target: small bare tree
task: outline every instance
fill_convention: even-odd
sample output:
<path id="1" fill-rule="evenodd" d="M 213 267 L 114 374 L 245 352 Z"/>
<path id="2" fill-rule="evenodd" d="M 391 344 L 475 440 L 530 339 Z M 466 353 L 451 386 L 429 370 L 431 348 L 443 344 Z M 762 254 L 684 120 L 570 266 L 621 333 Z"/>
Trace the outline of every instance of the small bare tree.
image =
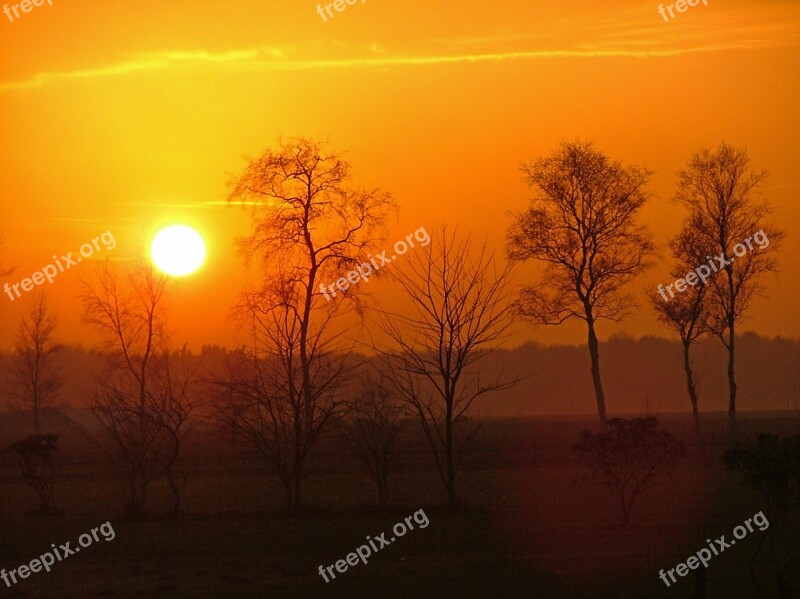
<path id="1" fill-rule="evenodd" d="M 63 379 L 55 363 L 56 354 L 62 348 L 54 339 L 58 320 L 56 313 L 50 310 L 44 293 L 36 293 L 31 299 L 27 313 L 23 315 L 17 335 L 14 357 L 13 377 L 14 387 L 21 407 L 31 413 L 35 435 L 40 435 L 44 411 L 55 401 L 62 385 Z"/>
<path id="2" fill-rule="evenodd" d="M 128 275 L 127 280 L 122 280 L 106 266 L 101 270 L 96 288 L 86 282 L 83 296 L 84 322 L 96 327 L 102 334 L 108 359 L 106 371 L 97 378 L 97 391 L 93 411 L 116 446 L 117 456 L 124 465 L 128 481 L 129 493 L 126 516 L 134 518 L 142 516 L 146 509 L 148 488 L 158 471 L 156 448 L 160 436 L 163 432 L 162 424 L 163 420 L 152 398 L 157 391 L 154 381 L 157 356 L 166 352 L 164 337 L 165 318 L 163 302 L 166 276 L 155 274 L 151 266 L 140 266 Z"/>
<path id="3" fill-rule="evenodd" d="M 223 427 L 248 444 L 263 460 L 269 471 L 277 475 L 285 486 L 284 509 L 288 511 L 300 511 L 302 507 L 301 487 L 306 474 L 305 468 L 310 452 L 333 421 L 339 406 L 339 392 L 349 370 L 344 363 L 347 356 L 329 349 L 327 344 L 316 337 L 309 356 L 310 374 L 313 387 L 312 394 L 305 393 L 303 369 L 299 359 L 300 327 L 297 313 L 293 308 L 294 302 L 288 302 L 281 311 L 273 308 L 266 314 L 258 314 L 256 306 L 251 306 L 251 345 L 240 348 L 229 360 L 226 372 L 212 380 L 216 388 L 216 417 Z"/>
<path id="4" fill-rule="evenodd" d="M 698 406 L 698 397 L 691 357 L 691 346 L 697 339 L 711 331 L 707 297 L 708 281 L 695 275 L 695 284 L 687 287 L 685 292 L 670 297 L 662 290 L 649 298 L 660 322 L 678 332 L 683 350 L 683 364 L 689 397 L 692 408 L 696 431 L 700 434 L 700 422 Z M 677 279 L 695 269 L 704 254 L 692 229 L 686 226 L 679 235 L 669 243 L 676 264 L 670 274 Z"/>
<path id="5" fill-rule="evenodd" d="M 736 431 L 735 331 L 753 296 L 761 290 L 760 280 L 763 274 L 777 270 L 776 252 L 784 236 L 784 232 L 766 221 L 772 210 L 769 204 L 758 197 L 759 188 L 766 176 L 766 171 L 752 171 L 747 150 L 732 147 L 723 142 L 716 151 L 705 149 L 696 153 L 680 173 L 680 181 L 676 199 L 689 208 L 688 225 L 706 253 L 705 257 L 720 275 L 711 277 L 709 298 L 712 330 L 728 349 L 729 421 L 732 432 Z M 756 237 L 756 246 L 751 242 Z"/>
<path id="6" fill-rule="evenodd" d="M 148 393 L 154 408 L 153 413 L 157 416 L 162 434 L 155 447 L 156 459 L 163 467 L 173 499 L 173 504 L 170 512 L 172 516 L 178 516 L 181 506 L 181 490 L 187 480 L 177 474 L 176 467 L 184 443 L 192 428 L 189 419 L 197 404 L 196 398 L 200 361 L 191 366 L 192 357 L 185 344 L 179 353 L 172 355 L 166 350 L 155 356 L 154 365 L 153 382 Z"/>
<path id="7" fill-rule="evenodd" d="M 410 314 L 383 312 L 381 322 L 384 331 L 392 341 L 394 347 L 382 349 L 382 354 L 389 362 L 385 372 L 395 391 L 417 416 L 433 451 L 434 459 L 451 507 L 459 503 L 455 484 L 458 459 L 465 444 L 475 432 L 468 419 L 468 411 L 477 397 L 513 386 L 518 379 L 506 379 L 502 373 L 488 380 L 479 367 L 481 360 L 505 338 L 510 322 L 510 305 L 507 294 L 509 267 L 497 268 L 493 254 L 488 252 L 485 245 L 473 249 L 470 239 L 459 240 L 443 228 L 440 234 L 426 247 L 405 258 L 393 271 L 393 277 L 413 305 Z"/>
<path id="8" fill-rule="evenodd" d="M 369 374 L 362 379 L 360 388 L 352 399 L 346 403 L 346 418 L 344 422 L 344 434 L 350 448 L 353 453 L 362 463 L 376 484 L 378 504 L 382 508 L 388 504 L 389 496 L 388 480 L 392 464 L 393 452 L 397 437 L 406 425 L 408 416 L 406 406 L 399 401 L 385 375 L 379 373 L 375 375 Z"/>
<path id="9" fill-rule="evenodd" d="M 612 161 L 588 142 L 564 143 L 548 157 L 533 160 L 522 168 L 529 184 L 537 192 L 530 207 L 517 215 L 508 235 L 507 252 L 511 261 L 520 262 L 533 258 L 546 264 L 541 279 L 524 288 L 516 306 L 520 313 L 537 324 L 559 325 L 572 317 L 586 321 L 592 378 L 600 421 L 606 421 L 606 402 L 601 380 L 596 323 L 602 319 L 618 321 L 635 305 L 631 296 L 623 291 L 624 286 L 650 266 L 653 246 L 646 229 L 635 221 L 649 197 L 644 188 L 651 172 L 636 166 L 623 167 L 621 163 Z"/>

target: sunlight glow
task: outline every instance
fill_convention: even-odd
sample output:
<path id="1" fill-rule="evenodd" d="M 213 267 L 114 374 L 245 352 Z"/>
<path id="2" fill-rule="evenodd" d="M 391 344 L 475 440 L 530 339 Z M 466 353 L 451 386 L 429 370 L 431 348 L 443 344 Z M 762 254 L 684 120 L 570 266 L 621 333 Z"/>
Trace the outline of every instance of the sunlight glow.
<path id="1" fill-rule="evenodd" d="M 206 255 L 206 248 L 203 239 L 197 231 L 190 227 L 183 225 L 173 225 L 160 230 L 153 239 L 150 250 L 151 258 L 157 267 L 168 275 L 177 276 L 184 276 L 194 273 L 204 262 Z"/>

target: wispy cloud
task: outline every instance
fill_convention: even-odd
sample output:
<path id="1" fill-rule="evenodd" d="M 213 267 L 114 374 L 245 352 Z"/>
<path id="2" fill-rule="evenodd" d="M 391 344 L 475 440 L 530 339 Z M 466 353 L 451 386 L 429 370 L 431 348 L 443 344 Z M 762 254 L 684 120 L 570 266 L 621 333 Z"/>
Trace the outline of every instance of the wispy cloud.
<path id="1" fill-rule="evenodd" d="M 202 50 L 175 50 L 140 54 L 114 64 L 83 69 L 40 73 L 25 79 L 0 83 L 0 91 L 24 90 L 70 81 L 133 75 L 169 69 L 196 68 L 271 71 L 417 66 L 564 58 L 588 59 L 621 57 L 634 58 L 669 57 L 698 53 L 757 50 L 800 45 L 800 6 L 788 5 L 702 13 L 695 19 L 684 19 L 679 30 L 662 22 L 641 8 L 599 19 L 579 18 L 559 19 L 540 28 L 534 34 L 502 30 L 487 35 L 456 38 L 440 38 L 427 40 L 418 52 L 402 52 L 377 42 L 347 46 L 339 41 L 331 41 L 322 49 L 318 41 L 281 48 L 248 48 L 217 52 Z"/>

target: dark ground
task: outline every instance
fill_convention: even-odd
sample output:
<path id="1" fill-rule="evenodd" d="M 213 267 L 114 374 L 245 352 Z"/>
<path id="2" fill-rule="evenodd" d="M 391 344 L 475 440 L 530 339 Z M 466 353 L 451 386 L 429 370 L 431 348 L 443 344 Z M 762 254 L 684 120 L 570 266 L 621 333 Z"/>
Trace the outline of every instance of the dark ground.
<path id="1" fill-rule="evenodd" d="M 661 421 L 690 447 L 678 471 L 649 490 L 634 513 L 634 527 L 623 528 L 613 495 L 592 483 L 569 450 L 580 429 L 595 425 L 592 418 L 539 418 L 489 421 L 468 458 L 458 483 L 465 507 L 452 512 L 443 508 L 443 491 L 418 440 L 407 438 L 398 473 L 390 480 L 393 508 L 383 513 L 370 506 L 374 489 L 335 446 L 321 446 L 318 467 L 305 486 L 306 516 L 289 518 L 278 513 L 282 492 L 277 482 L 234 460 L 192 458 L 185 490 L 185 515 L 178 521 L 159 519 L 133 523 L 120 520 L 124 486 L 105 475 L 85 473 L 98 470 L 70 455 L 56 492 L 65 516 L 46 518 L 27 517 L 33 494 L 15 479 L 11 462 L 5 461 L 0 489 L 0 565 L 8 570 L 30 561 L 55 543 L 76 542 L 79 535 L 110 520 L 117 538 L 99 542 L 53 567 L 51 573 L 37 573 L 9 589 L 0 581 L 0 595 L 12 597 L 249 597 L 524 598 L 694 598 L 693 572 L 668 589 L 658 578 L 659 570 L 672 568 L 706 545 L 705 538 L 730 537 L 732 529 L 765 508 L 758 494 L 741 485 L 738 475 L 726 471 L 720 460 L 727 439 L 725 416 L 706 416 L 705 451 L 694 444 L 690 421 L 684 416 L 661 417 Z M 747 565 L 763 534 L 758 529 L 712 560 L 707 571 L 708 599 L 756 598 Z M 317 566 L 332 564 L 361 545 L 367 535 L 375 536 L 422 507 L 431 524 L 414 530 L 326 585 Z M 739 420 L 742 438 L 768 431 L 786 434 L 800 431 L 800 415 L 796 414 L 743 414 Z M 166 490 L 159 486 L 153 492 L 155 510 L 166 507 Z"/>

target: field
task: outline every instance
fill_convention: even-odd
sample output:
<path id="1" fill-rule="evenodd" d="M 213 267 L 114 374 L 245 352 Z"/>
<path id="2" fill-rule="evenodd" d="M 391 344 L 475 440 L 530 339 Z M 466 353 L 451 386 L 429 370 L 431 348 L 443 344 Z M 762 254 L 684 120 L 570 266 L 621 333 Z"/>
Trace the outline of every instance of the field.
<path id="1" fill-rule="evenodd" d="M 717 538 L 764 508 L 757 493 L 741 485 L 738 476 L 726 471 L 719 459 L 724 447 L 726 421 L 722 415 L 707 416 L 706 448 L 696 445 L 688 418 L 663 416 L 662 422 L 687 444 L 687 456 L 672 477 L 660 480 L 641 498 L 631 527 L 622 527 L 613 495 L 590 480 L 569 449 L 580 429 L 595 425 L 592 419 L 540 418 L 487 421 L 466 460 L 458 482 L 464 507 L 446 510 L 441 486 L 418 439 L 408 438 L 391 483 L 392 507 L 383 512 L 372 506 L 374 492 L 370 481 L 333 445 L 321 446 L 318 465 L 305 486 L 306 514 L 292 517 L 280 514 L 281 487 L 246 462 L 193 458 L 187 469 L 183 514 L 177 519 L 155 516 L 141 523 L 120 520 L 124 486 L 119 477 L 83 473 L 74 463 L 64 471 L 56 490 L 63 517 L 30 517 L 31 492 L 6 468 L 3 480 L 0 559 L 7 570 L 28 562 L 56 543 L 61 544 L 109 520 L 115 532 L 114 540 L 98 542 L 53 567 L 51 573 L 38 573 L 3 592 L 12 597 L 426 597 L 661 598 L 694 596 L 694 571 L 669 588 L 658 578 L 659 570 L 672 568 L 706 545 L 706 538 Z M 747 564 L 763 533 L 757 529 L 737 545 L 711 560 L 707 573 L 708 598 L 755 598 Z M 378 553 L 325 584 L 317 568 L 333 564 L 364 543 L 367 535 L 375 536 L 422 508 L 430 525 L 412 530 Z M 769 430 L 784 434 L 798 430 L 800 419 L 795 415 L 742 415 L 742 437 Z M 153 513 L 166 509 L 166 488 L 156 487 L 153 494 Z"/>

